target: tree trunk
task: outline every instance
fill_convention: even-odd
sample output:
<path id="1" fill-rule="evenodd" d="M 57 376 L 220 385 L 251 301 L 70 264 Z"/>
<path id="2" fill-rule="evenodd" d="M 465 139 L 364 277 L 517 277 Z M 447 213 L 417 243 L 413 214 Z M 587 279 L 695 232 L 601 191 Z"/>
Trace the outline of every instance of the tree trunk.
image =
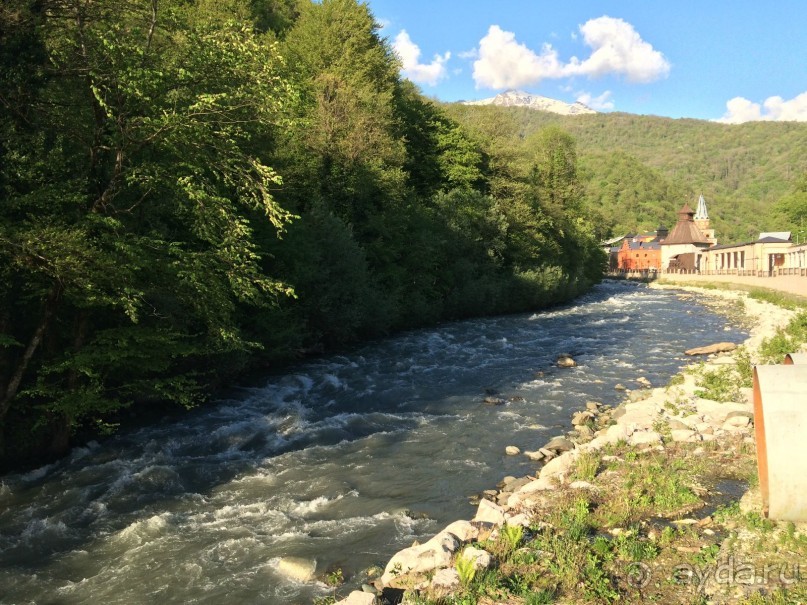
<path id="1" fill-rule="evenodd" d="M 34 355 L 41 344 L 57 308 L 61 293 L 61 287 L 58 283 L 53 285 L 46 300 L 40 320 L 7 384 L 0 400 L 0 424 L 4 420 L 11 405 L 18 392 L 27 369 Z"/>

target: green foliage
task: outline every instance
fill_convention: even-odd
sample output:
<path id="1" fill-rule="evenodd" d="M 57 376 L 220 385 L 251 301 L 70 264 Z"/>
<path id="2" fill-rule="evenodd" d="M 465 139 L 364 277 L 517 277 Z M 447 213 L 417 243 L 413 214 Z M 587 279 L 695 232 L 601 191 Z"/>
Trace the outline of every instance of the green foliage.
<path id="1" fill-rule="evenodd" d="M 475 559 L 469 557 L 467 558 L 460 554 L 455 561 L 455 568 L 459 576 L 460 581 L 463 587 L 469 587 L 476 576 L 476 566 Z"/>
<path id="2" fill-rule="evenodd" d="M 528 136 L 505 140 L 468 125 L 400 79 L 398 61 L 366 4 L 353 0 L 168 0 L 156 4 L 98 1 L 49 10 L 49 3 L 11 0 L 0 9 L 0 274 L 0 460 L 23 456 L 40 440 L 63 452 L 73 430 L 115 426 L 117 410 L 172 402 L 188 408 L 204 400 L 206 392 L 252 365 L 274 364 L 307 352 L 440 320 L 533 309 L 562 302 L 580 294 L 601 278 L 605 260 L 595 227 L 586 212 L 574 138 L 559 128 L 537 129 Z"/>
<path id="3" fill-rule="evenodd" d="M 523 527 L 520 525 L 512 525 L 506 524 L 500 528 L 500 535 L 506 545 L 508 552 L 511 552 L 518 548 L 524 536 Z"/>
<path id="4" fill-rule="evenodd" d="M 740 394 L 736 371 L 730 367 L 722 367 L 715 370 L 708 370 L 702 371 L 697 375 L 696 382 L 700 388 L 695 391 L 696 396 L 715 401 L 722 402 L 738 401 Z M 748 371 L 744 367 L 742 371 Z"/>

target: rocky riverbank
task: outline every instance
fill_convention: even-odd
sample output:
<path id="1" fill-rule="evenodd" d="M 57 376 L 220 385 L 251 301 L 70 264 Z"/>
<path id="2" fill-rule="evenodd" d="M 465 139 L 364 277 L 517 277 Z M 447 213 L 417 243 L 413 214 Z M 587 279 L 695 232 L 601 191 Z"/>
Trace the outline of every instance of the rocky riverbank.
<path id="1" fill-rule="evenodd" d="M 571 420 L 574 430 L 534 449 L 515 443 L 506 453 L 543 461 L 542 468 L 530 477 L 505 477 L 496 488 L 483 493 L 474 519 L 455 521 L 424 544 L 416 544 L 393 555 L 379 579 L 339 602 L 346 604 L 386 602 L 448 602 L 463 595 L 478 603 L 575 602 L 580 598 L 602 602 L 652 596 L 656 601 L 689 603 L 698 595 L 723 603 L 738 602 L 760 582 L 752 572 L 750 586 L 707 581 L 705 570 L 717 565 L 731 535 L 734 546 L 749 523 L 767 524 L 754 509 L 753 496 L 746 495 L 741 509 L 737 492 L 755 480 L 755 450 L 750 389 L 741 385 L 760 345 L 791 321 L 796 313 L 731 291 L 686 289 L 748 324 L 751 333 L 741 349 L 705 355 L 663 387 L 654 387 L 641 376 L 625 392 L 625 402 L 613 409 L 594 401 L 583 402 Z M 786 528 L 795 544 L 801 544 L 799 532 Z M 776 584 L 767 578 L 762 590 L 777 590 Z M 574 371 L 566 359 L 558 362 Z"/>

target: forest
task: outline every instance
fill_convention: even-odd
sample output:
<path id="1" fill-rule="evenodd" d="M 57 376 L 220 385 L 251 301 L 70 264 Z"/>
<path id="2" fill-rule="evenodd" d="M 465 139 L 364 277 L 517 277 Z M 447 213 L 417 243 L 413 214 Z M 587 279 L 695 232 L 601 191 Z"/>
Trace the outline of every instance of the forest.
<path id="1" fill-rule="evenodd" d="M 365 339 L 446 320 L 547 307 L 575 297 L 601 279 L 605 259 L 583 176 L 594 160 L 578 161 L 576 142 L 566 124 L 531 125 L 523 146 L 509 146 L 427 97 L 399 76 L 399 63 L 365 4 L 354 0 L 5 0 L 0 7 L 0 468 L 61 455 L 77 440 L 111 433 L 122 423 L 157 410 L 192 408 L 248 372 L 266 372 L 296 359 Z M 647 169 L 625 155 L 624 166 L 640 174 Z"/>
<path id="2" fill-rule="evenodd" d="M 807 230 L 807 124 L 795 122 L 752 122 L 736 125 L 689 119 L 675 119 L 619 113 L 564 116 L 522 108 L 481 107 L 447 103 L 445 110 L 476 136 L 494 146 L 512 145 L 515 140 L 527 146 L 533 134 L 550 125 L 561 128 L 575 139 L 579 148 L 578 175 L 583 190 L 584 209 L 595 221 L 598 236 L 604 239 L 655 229 L 661 224 L 671 227 L 685 200 L 693 207 L 702 192 L 720 243 L 734 243 L 755 240 L 761 231 Z"/>

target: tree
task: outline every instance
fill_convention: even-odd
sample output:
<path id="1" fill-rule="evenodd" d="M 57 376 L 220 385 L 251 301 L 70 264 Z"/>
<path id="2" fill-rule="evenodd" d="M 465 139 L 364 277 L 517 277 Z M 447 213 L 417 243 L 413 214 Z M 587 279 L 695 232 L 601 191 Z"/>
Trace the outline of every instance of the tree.
<path id="1" fill-rule="evenodd" d="M 260 253 L 253 242 L 250 216 L 256 212 L 280 231 L 291 216 L 272 199 L 271 189 L 279 183 L 278 175 L 261 161 L 261 151 L 281 119 L 288 88 L 279 75 L 277 49 L 258 40 L 250 30 L 233 23 L 199 19 L 195 23 L 182 2 L 14 2 L 29 28 L 25 32 L 43 78 L 19 85 L 31 101 L 29 115 L 15 115 L 11 99 L 3 98 L 4 163 L 2 181 L 4 202 L 0 211 L 0 255 L 4 288 L 2 294 L 15 321 L 0 324 L 8 367 L 0 389 L 0 426 L 7 430 L 10 421 L 56 427 L 60 449 L 77 422 L 139 400 L 157 398 L 191 404 L 197 396 L 199 374 L 190 359 L 249 349 L 239 326 L 238 305 L 263 305 L 290 292 L 288 287 L 260 271 Z M 3 39 L 6 51 L 15 41 Z"/>

